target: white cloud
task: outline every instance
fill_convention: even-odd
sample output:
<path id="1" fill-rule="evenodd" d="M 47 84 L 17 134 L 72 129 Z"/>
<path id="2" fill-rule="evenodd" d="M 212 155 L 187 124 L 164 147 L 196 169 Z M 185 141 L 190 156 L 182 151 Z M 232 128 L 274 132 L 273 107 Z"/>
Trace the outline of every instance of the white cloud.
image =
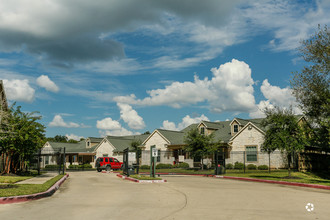
<path id="1" fill-rule="evenodd" d="M 253 109 L 255 104 L 255 100 L 253 94 L 254 91 L 253 86 L 254 82 L 251 76 L 251 70 L 248 65 L 244 62 L 233 59 L 232 61 L 224 64 L 217 68 L 212 68 L 213 77 L 210 80 L 206 78 L 201 81 L 196 75 L 193 82 L 174 82 L 162 89 L 157 89 L 146 92 L 150 95 L 143 99 L 136 99 L 136 95 L 132 94 L 129 96 L 118 96 L 113 99 L 117 102 L 131 104 L 147 106 L 152 106 L 167 105 L 176 108 L 180 108 L 185 106 L 207 101 L 210 109 L 215 112 L 232 111 L 242 112 Z"/>
<path id="2" fill-rule="evenodd" d="M 29 80 L 26 79 L 22 80 L 15 79 L 11 80 L 8 80 L 4 79 L 3 82 L 6 93 L 7 98 L 10 100 L 14 101 L 33 102 L 35 95 L 35 91 L 29 84 Z"/>
<path id="3" fill-rule="evenodd" d="M 45 89 L 48 91 L 55 92 L 55 93 L 59 91 L 59 89 L 57 85 L 51 80 L 49 78 L 47 75 L 42 75 L 36 79 L 37 83 L 40 87 L 46 88 Z"/>
<path id="4" fill-rule="evenodd" d="M 255 110 L 250 111 L 249 116 L 253 118 L 256 118 L 265 117 L 265 114 L 263 112 L 265 108 L 269 108 L 271 109 L 275 107 L 273 106 L 279 106 L 279 107 L 288 109 L 288 108 L 292 107 L 294 113 L 297 114 L 302 114 L 302 112 L 300 108 L 299 108 L 295 98 L 292 94 L 292 90 L 288 87 L 284 88 L 279 88 L 281 87 L 271 85 L 268 81 L 269 80 L 265 79 L 262 84 L 260 88 L 261 91 L 263 95 L 267 100 L 261 100 L 258 105 L 253 109 Z"/>
<path id="5" fill-rule="evenodd" d="M 99 130 L 100 128 L 99 132 L 102 137 L 109 135 L 116 136 L 131 135 L 135 134 L 139 134 L 138 132 L 134 132 L 130 131 L 123 127 L 122 126 L 118 121 L 114 120 L 109 117 L 108 117 L 101 120 L 97 120 L 97 124 L 96 126 Z"/>
<path id="6" fill-rule="evenodd" d="M 163 126 L 160 128 L 164 129 L 169 130 L 174 130 L 178 131 L 183 129 L 187 127 L 192 124 L 201 122 L 202 121 L 209 121 L 208 117 L 207 117 L 203 114 L 199 117 L 195 117 L 193 118 L 188 115 L 186 115 L 178 125 L 177 127 L 174 122 L 171 122 L 167 120 L 163 121 Z"/>
<path id="7" fill-rule="evenodd" d="M 294 96 L 292 95 L 292 91 L 289 87 L 283 88 L 278 87 L 278 86 L 271 86 L 267 79 L 265 79 L 262 84 L 260 88 L 262 93 L 266 99 L 267 99 L 272 103 L 276 105 L 281 106 L 283 107 L 292 105 L 292 106 L 296 105 L 296 100 Z"/>
<path id="8" fill-rule="evenodd" d="M 139 130 L 145 128 L 145 124 L 142 117 L 138 115 L 138 114 L 131 106 L 127 104 L 117 103 L 117 105 L 120 109 L 120 115 L 121 119 L 123 119 L 125 123 L 127 123 L 130 128 L 135 130 Z"/>
<path id="9" fill-rule="evenodd" d="M 99 133 L 101 137 L 110 136 L 123 136 L 130 135 L 141 134 L 138 132 L 133 132 L 126 129 L 122 127 L 121 129 L 117 130 L 100 130 Z"/>
<path id="10" fill-rule="evenodd" d="M 98 129 L 107 130 L 120 130 L 122 128 L 119 122 L 110 118 L 111 117 L 106 117 L 108 118 L 105 118 L 101 120 L 97 120 L 97 122 L 96 126 Z"/>
<path id="11" fill-rule="evenodd" d="M 81 138 L 85 138 L 83 136 L 79 136 L 74 134 L 69 134 L 71 135 L 67 134 L 65 135 L 68 139 L 68 140 L 72 139 L 73 140 L 80 141 Z"/>
<path id="12" fill-rule="evenodd" d="M 76 123 L 72 122 L 65 122 L 62 117 L 61 115 L 55 115 L 53 119 L 54 120 L 49 123 L 50 128 L 51 127 L 61 127 L 72 128 L 85 127 L 84 125 L 80 125 Z"/>

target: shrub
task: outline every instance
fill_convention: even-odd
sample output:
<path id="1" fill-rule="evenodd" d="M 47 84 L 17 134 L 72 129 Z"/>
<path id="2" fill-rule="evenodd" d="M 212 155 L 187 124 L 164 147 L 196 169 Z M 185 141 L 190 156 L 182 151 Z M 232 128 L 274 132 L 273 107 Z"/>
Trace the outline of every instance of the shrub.
<path id="1" fill-rule="evenodd" d="M 234 168 L 233 164 L 229 163 L 227 164 L 226 165 L 226 169 L 233 169 Z"/>
<path id="2" fill-rule="evenodd" d="M 79 165 L 69 165 L 68 168 L 71 169 L 78 169 L 79 167 Z"/>
<path id="3" fill-rule="evenodd" d="M 171 169 L 172 167 L 172 165 L 170 164 L 166 164 L 160 163 L 156 165 L 156 169 Z"/>
<path id="4" fill-rule="evenodd" d="M 69 165 L 68 168 L 71 169 L 87 169 L 92 168 L 92 165 L 90 164 L 85 164 L 81 165 Z"/>
<path id="5" fill-rule="evenodd" d="M 234 169 L 244 169 L 244 164 L 239 162 L 235 162 L 234 167 Z"/>
<path id="6" fill-rule="evenodd" d="M 258 170 L 268 170 L 268 166 L 266 165 L 259 165 L 258 168 Z"/>
<path id="7" fill-rule="evenodd" d="M 142 165 L 141 164 L 140 169 L 150 169 L 150 166 L 148 165 Z"/>
<path id="8" fill-rule="evenodd" d="M 45 168 L 48 169 L 59 169 L 59 165 L 45 165 Z"/>
<path id="9" fill-rule="evenodd" d="M 179 168 L 189 168 L 189 164 L 184 162 L 182 163 L 177 164 L 179 165 Z"/>
<path id="10" fill-rule="evenodd" d="M 257 168 L 257 166 L 253 164 L 248 164 L 247 167 L 248 170 L 256 170 Z"/>

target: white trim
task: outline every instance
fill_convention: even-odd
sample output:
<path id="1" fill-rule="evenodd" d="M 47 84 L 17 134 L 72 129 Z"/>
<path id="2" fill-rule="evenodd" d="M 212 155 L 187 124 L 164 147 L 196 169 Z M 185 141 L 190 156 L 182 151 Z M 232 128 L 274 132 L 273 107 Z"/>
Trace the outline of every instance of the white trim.
<path id="1" fill-rule="evenodd" d="M 147 136 L 149 137 L 140 145 L 145 145 L 147 141 L 151 139 L 152 136 L 156 133 L 158 133 L 168 144 L 172 143 L 162 135 L 160 131 L 159 132 L 157 128 L 156 130 L 153 131 L 151 135 Z"/>
<path id="2" fill-rule="evenodd" d="M 231 121 L 230 126 L 232 126 L 233 122 L 235 121 L 239 124 L 237 125 L 241 125 L 241 123 L 236 119 L 238 118 L 235 118 Z"/>
<path id="3" fill-rule="evenodd" d="M 239 134 L 243 132 L 243 130 L 244 130 L 250 126 L 252 126 L 257 130 L 264 135 L 265 135 L 265 132 L 263 131 L 254 124 L 251 122 L 249 122 L 241 129 L 230 139 L 228 143 L 229 143 L 235 139 Z"/>

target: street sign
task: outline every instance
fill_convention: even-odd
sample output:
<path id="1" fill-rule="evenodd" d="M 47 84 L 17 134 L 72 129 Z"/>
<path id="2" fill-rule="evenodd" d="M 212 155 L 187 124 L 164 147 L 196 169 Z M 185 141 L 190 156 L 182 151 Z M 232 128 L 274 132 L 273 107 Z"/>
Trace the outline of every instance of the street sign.
<path id="1" fill-rule="evenodd" d="M 158 157 L 158 150 L 156 148 L 152 148 L 152 157 Z"/>

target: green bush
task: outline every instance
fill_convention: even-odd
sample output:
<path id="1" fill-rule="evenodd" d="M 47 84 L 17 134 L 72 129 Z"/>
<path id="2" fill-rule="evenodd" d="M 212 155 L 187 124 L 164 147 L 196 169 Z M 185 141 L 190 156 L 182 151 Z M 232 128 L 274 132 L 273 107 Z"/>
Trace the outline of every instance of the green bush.
<path id="1" fill-rule="evenodd" d="M 258 170 L 267 170 L 270 168 L 266 165 L 259 165 L 258 168 Z"/>
<path id="2" fill-rule="evenodd" d="M 148 165 L 142 165 L 141 164 L 140 169 L 150 169 L 150 166 Z"/>
<path id="3" fill-rule="evenodd" d="M 227 164 L 226 165 L 226 169 L 233 169 L 234 168 L 233 164 L 229 163 Z"/>
<path id="4" fill-rule="evenodd" d="M 81 165 L 69 165 L 68 168 L 71 169 L 88 169 L 92 168 L 92 165 L 90 164 L 85 164 Z"/>
<path id="5" fill-rule="evenodd" d="M 156 165 L 156 169 L 171 169 L 172 168 L 172 164 L 166 164 L 160 163 Z"/>
<path id="6" fill-rule="evenodd" d="M 179 168 L 189 168 L 189 164 L 184 162 L 182 163 L 177 164 L 179 165 Z"/>
<path id="7" fill-rule="evenodd" d="M 248 164 L 247 167 L 248 170 L 256 170 L 257 168 L 257 166 L 253 164 Z"/>
<path id="8" fill-rule="evenodd" d="M 235 162 L 234 167 L 234 169 L 244 169 L 244 164 L 239 162 Z"/>
<path id="9" fill-rule="evenodd" d="M 59 169 L 59 165 L 45 165 L 45 169 Z"/>

